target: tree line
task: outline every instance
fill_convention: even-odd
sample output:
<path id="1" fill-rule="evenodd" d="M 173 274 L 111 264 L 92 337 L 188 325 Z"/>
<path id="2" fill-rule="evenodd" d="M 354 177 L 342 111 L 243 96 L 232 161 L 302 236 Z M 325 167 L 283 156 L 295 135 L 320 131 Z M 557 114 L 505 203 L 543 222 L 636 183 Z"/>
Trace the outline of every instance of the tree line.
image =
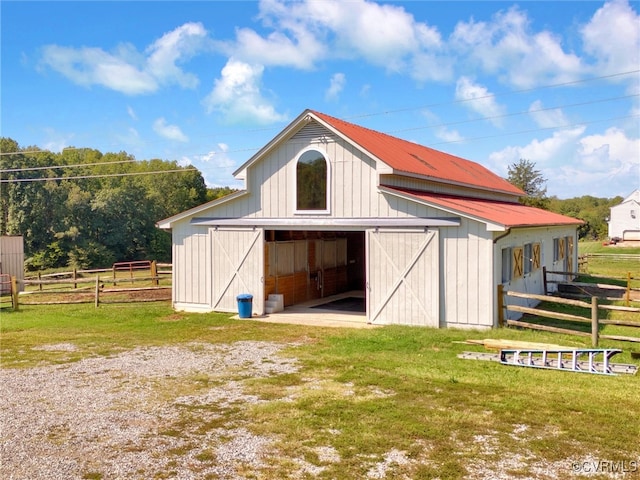
<path id="1" fill-rule="evenodd" d="M 155 227 L 157 221 L 235 191 L 228 187 L 208 189 L 201 174 L 196 168 L 180 166 L 177 162 L 157 159 L 139 161 L 125 152 L 103 154 L 99 150 L 84 148 L 69 148 L 57 153 L 33 147 L 22 148 L 12 139 L 0 137 L 0 235 L 23 235 L 27 270 L 38 270 L 62 267 L 88 268 L 109 266 L 116 261 L 150 260 L 171 261 L 171 235 Z M 532 162 L 523 160 L 509 167 L 509 181 L 523 189 L 528 195 L 522 202 L 583 220 L 585 224 L 579 228 L 579 238 L 594 240 L 606 238 L 610 207 L 622 203 L 623 197 L 608 199 L 587 196 L 564 200 L 546 196 L 545 180 Z"/>
<path id="2" fill-rule="evenodd" d="M 99 150 L 70 148 L 56 153 L 34 147 L 21 148 L 15 140 L 0 137 L 0 235 L 23 235 L 26 269 L 33 270 L 66 267 L 84 268 L 108 266 L 117 261 L 130 261 L 144 259 L 171 261 L 171 238 L 169 233 L 156 228 L 155 222 L 233 191 L 229 188 L 208 189 L 200 172 L 194 168 L 180 166 L 177 162 L 158 159 L 139 161 L 125 152 L 103 154 Z"/>
<path id="3" fill-rule="evenodd" d="M 536 167 L 536 163 L 528 159 L 522 159 L 508 166 L 508 181 L 523 190 L 528 196 L 520 198 L 520 202 L 526 205 L 544 209 L 582 220 L 585 222 L 578 229 L 578 238 L 582 240 L 598 240 L 605 239 L 608 234 L 608 221 L 610 214 L 610 208 L 621 203 L 625 199 L 619 195 L 611 199 L 605 198 L 599 198 L 588 195 L 562 200 L 554 196 L 550 197 L 546 196 L 546 179 Z"/>

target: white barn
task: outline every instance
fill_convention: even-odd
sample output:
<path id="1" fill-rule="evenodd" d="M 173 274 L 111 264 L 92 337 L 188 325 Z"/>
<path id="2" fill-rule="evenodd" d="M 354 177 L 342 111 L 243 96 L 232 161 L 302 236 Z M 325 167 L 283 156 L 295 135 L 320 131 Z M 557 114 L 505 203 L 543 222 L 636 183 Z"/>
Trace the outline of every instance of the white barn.
<path id="1" fill-rule="evenodd" d="M 525 193 L 479 164 L 362 127 L 307 109 L 233 174 L 246 183 L 243 190 L 160 221 L 158 227 L 173 231 L 173 305 L 176 310 L 237 312 L 237 294 L 253 294 L 253 314 L 263 315 L 268 294 L 283 294 L 285 307 L 350 291 L 363 292 L 367 309 L 361 320 L 375 324 L 398 324 L 440 327 L 487 328 L 497 325 L 497 286 L 502 283 L 510 289 L 535 293 L 543 292 L 542 269 L 572 271 L 577 262 L 577 227 L 581 221 L 517 203 Z"/>
<path id="2" fill-rule="evenodd" d="M 608 223 L 608 235 L 610 239 L 616 238 L 624 240 L 640 240 L 640 189 L 637 189 L 627 197 L 619 204 L 610 208 L 610 219 Z"/>

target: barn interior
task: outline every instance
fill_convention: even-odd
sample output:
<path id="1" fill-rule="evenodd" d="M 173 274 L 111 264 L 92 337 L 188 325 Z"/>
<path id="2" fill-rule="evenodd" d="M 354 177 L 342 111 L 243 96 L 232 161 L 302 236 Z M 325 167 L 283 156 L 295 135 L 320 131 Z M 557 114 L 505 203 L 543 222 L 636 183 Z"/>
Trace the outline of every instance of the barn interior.
<path id="1" fill-rule="evenodd" d="M 265 230 L 265 299 L 270 294 L 282 294 L 285 307 L 311 302 L 316 306 L 335 310 L 358 311 L 364 312 L 364 297 L 366 277 L 365 266 L 365 235 L 363 231 Z"/>

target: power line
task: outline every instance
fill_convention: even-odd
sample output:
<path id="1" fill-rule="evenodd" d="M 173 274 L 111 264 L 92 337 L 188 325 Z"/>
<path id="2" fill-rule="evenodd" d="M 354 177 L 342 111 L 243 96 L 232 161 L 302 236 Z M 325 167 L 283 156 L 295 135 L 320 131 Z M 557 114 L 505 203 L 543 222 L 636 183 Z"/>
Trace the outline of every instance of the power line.
<path id="1" fill-rule="evenodd" d="M 344 119 L 360 118 L 412 111 L 428 108 L 451 105 L 499 97 L 503 96 L 534 92 L 540 90 L 544 90 L 548 89 L 579 84 L 597 80 L 600 80 L 638 73 L 640 73 L 640 69 L 601 76 L 578 80 L 546 85 L 531 88 L 484 95 L 467 99 L 462 99 L 419 106 L 410 107 L 374 113 L 364 114 L 347 117 Z"/>
<path id="2" fill-rule="evenodd" d="M 27 171 L 33 171 L 53 169 L 71 168 L 91 166 L 110 165 L 139 162 L 136 160 L 124 160 L 126 161 L 103 162 L 89 163 L 69 165 L 57 165 L 34 167 L 16 168 L 0 170 L 0 173 L 22 172 Z"/>
<path id="3" fill-rule="evenodd" d="M 493 120 L 510 117 L 553 110 L 570 108 L 575 107 L 626 99 L 634 97 L 640 97 L 640 94 L 631 94 L 628 95 L 603 99 L 599 99 L 558 106 L 540 108 L 517 112 L 490 116 L 453 122 L 402 129 L 389 132 L 390 133 L 394 133 L 418 130 L 430 128 L 436 128 L 488 120 Z M 565 128 L 561 126 L 556 127 L 549 127 L 552 128 Z M 546 130 L 549 128 L 545 127 L 539 130 Z"/>
<path id="4" fill-rule="evenodd" d="M 604 98 L 574 103 L 533 109 L 498 115 L 488 116 L 452 122 L 441 123 L 390 131 L 386 132 L 388 134 L 395 134 L 405 132 L 446 127 L 477 122 L 494 120 L 504 118 L 560 109 L 566 109 L 576 107 L 623 100 L 631 98 L 640 97 L 640 94 L 623 95 L 623 96 Z M 125 160 L 123 161 L 86 163 L 70 165 L 56 165 L 7 169 L 0 171 L 2 173 L 44 170 L 50 169 L 80 167 L 89 167 L 101 165 L 110 165 L 143 162 L 149 160 Z M 565 126 L 560 125 L 553 127 L 542 127 L 526 131 L 520 133 L 530 133 L 538 131 L 543 131 L 555 128 L 568 128 Z M 234 153 L 252 151 L 257 151 L 260 147 L 238 149 L 228 150 L 222 153 Z M 505 134 L 499 134 L 489 137 L 477 137 L 480 138 L 498 138 L 501 136 L 509 136 L 514 134 L 507 133 Z M 580 124 L 596 123 L 602 121 L 612 120 L 610 119 L 588 121 L 582 122 Z M 463 141 L 468 141 L 472 139 L 469 139 L 457 141 L 437 143 L 438 145 L 444 143 L 457 143 Z M 199 156 L 207 154 L 193 154 L 190 156 Z M 628 117 L 618 117 L 621 118 L 630 118 Z"/>
<path id="5" fill-rule="evenodd" d="M 432 145 L 437 145 L 455 143 L 463 143 L 469 141 L 482 140 L 491 138 L 495 138 L 507 136 L 511 136 L 528 133 L 558 129 L 564 129 L 602 122 L 632 118 L 640 118 L 640 114 L 634 114 L 625 116 L 582 122 L 571 124 L 549 127 L 541 127 L 536 129 L 524 130 L 516 132 L 512 132 L 478 137 L 473 137 L 465 139 L 446 141 L 429 144 Z"/>
<path id="6" fill-rule="evenodd" d="M 640 73 L 640 69 L 622 72 L 576 80 L 511 91 L 500 92 L 467 99 L 462 99 L 397 109 L 375 112 L 343 117 L 344 120 L 356 119 L 413 111 L 424 109 L 465 103 L 510 95 L 514 95 L 544 90 L 548 89 L 575 85 Z M 223 133 L 227 135 L 246 135 L 251 133 L 271 131 L 281 128 L 281 123 L 277 126 L 253 129 L 232 130 L 230 129 Z M 0 156 L 4 156 L 22 154 L 47 153 L 47 150 L 32 150 L 30 151 L 0 152 Z M 68 147 L 63 150 L 71 151 L 76 150 L 86 150 L 91 148 L 83 147 Z M 232 150 L 224 153 L 233 153 L 241 151 L 255 151 L 259 148 L 250 148 L 252 149 Z M 203 136 L 199 138 L 209 138 L 221 135 L 219 133 L 211 136 Z"/>
<path id="7" fill-rule="evenodd" d="M 63 177 L 45 177 L 29 178 L 7 179 L 0 179 L 0 183 L 20 183 L 24 182 L 47 181 L 68 180 L 113 177 L 120 177 L 144 175 L 173 173 L 198 172 L 200 171 L 195 168 L 188 169 L 165 170 L 149 172 L 135 172 L 111 174 L 86 175 Z"/>

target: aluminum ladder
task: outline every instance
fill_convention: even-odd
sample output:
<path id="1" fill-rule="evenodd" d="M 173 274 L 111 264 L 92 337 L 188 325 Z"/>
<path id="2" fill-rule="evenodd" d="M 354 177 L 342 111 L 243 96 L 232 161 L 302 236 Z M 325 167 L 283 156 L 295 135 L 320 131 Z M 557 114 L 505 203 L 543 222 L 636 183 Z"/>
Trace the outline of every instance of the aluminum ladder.
<path id="1" fill-rule="evenodd" d="M 492 361 L 507 365 L 588 373 L 605 375 L 628 374 L 635 375 L 639 367 L 634 364 L 626 364 L 612 363 L 611 358 L 622 350 L 618 349 L 502 349 L 500 353 L 476 352 L 462 352 L 457 358 Z"/>
<path id="2" fill-rule="evenodd" d="M 504 349 L 500 351 L 499 358 L 500 363 L 508 365 L 560 370 L 607 375 L 614 375 L 618 373 L 626 373 L 635 374 L 638 366 L 629 364 L 616 364 L 611 362 L 611 357 L 623 351 L 619 349 L 579 349 L 535 350 Z"/>

